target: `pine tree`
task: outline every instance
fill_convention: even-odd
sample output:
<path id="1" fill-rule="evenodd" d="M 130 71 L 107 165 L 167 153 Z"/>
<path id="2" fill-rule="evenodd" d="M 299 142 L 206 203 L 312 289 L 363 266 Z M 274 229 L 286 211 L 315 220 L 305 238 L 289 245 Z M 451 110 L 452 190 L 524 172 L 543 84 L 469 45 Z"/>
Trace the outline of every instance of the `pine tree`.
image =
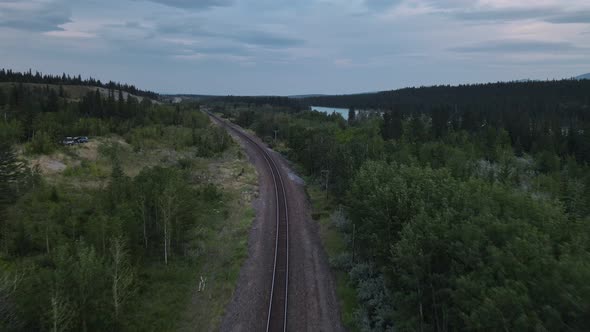
<path id="1" fill-rule="evenodd" d="M 52 89 L 50 89 L 49 92 L 47 103 L 45 108 L 46 112 L 57 112 L 59 109 L 59 101 L 58 94 Z"/>
<path id="2" fill-rule="evenodd" d="M 0 108 L 5 107 L 3 106 L 7 103 L 7 99 L 3 89 L 1 87 L 0 89 Z"/>
<path id="3" fill-rule="evenodd" d="M 349 125 L 351 125 L 355 122 L 356 116 L 356 112 L 354 108 L 355 107 L 350 107 L 348 113 L 348 121 Z"/>
<path id="4" fill-rule="evenodd" d="M 0 143 L 0 208 L 13 202 L 21 190 L 19 185 L 22 181 L 24 176 L 25 167 L 23 163 L 17 159 L 16 154 L 10 146 L 4 143 Z"/>
<path id="5" fill-rule="evenodd" d="M 104 116 L 103 105 L 103 101 L 102 97 L 98 88 L 97 88 L 94 93 L 94 105 L 96 112 L 95 116 L 101 118 Z"/>
<path id="6" fill-rule="evenodd" d="M 5 250 L 8 242 L 6 239 L 5 209 L 13 203 L 24 189 L 23 187 L 24 183 L 25 167 L 24 163 L 18 160 L 12 148 L 6 142 L 0 142 L 0 244 L 2 244 L 0 250 Z"/>
<path id="7" fill-rule="evenodd" d="M 414 114 L 410 122 L 410 135 L 409 139 L 415 142 L 423 142 L 426 136 L 426 130 L 425 125 L 421 118 L 420 114 Z"/>
<path id="8" fill-rule="evenodd" d="M 523 152 L 523 147 L 520 141 L 520 137 L 517 137 L 516 141 L 514 145 L 514 152 L 516 156 L 521 157 L 523 156 L 524 150 Z"/>
<path id="9" fill-rule="evenodd" d="M 392 113 L 391 120 L 391 124 L 392 138 L 395 139 L 399 139 L 401 138 L 403 134 L 402 118 L 403 114 L 399 111 L 395 111 L 393 112 Z"/>
<path id="10" fill-rule="evenodd" d="M 437 109 L 433 110 L 432 115 L 432 125 L 433 133 L 435 138 L 440 138 L 444 136 L 447 132 L 448 128 L 448 123 L 450 115 L 448 108 L 444 107 L 440 107 Z"/>
<path id="11" fill-rule="evenodd" d="M 383 116 L 383 120 L 382 135 L 384 140 L 395 139 L 400 139 L 403 133 L 402 122 L 402 116 L 400 112 L 393 110 L 394 111 L 384 112 Z"/>
<path id="12" fill-rule="evenodd" d="M 12 85 L 12 87 L 9 96 L 9 104 L 12 109 L 13 109 L 20 105 L 22 96 L 21 98 L 21 95 L 20 97 L 21 91 L 16 85 Z"/>

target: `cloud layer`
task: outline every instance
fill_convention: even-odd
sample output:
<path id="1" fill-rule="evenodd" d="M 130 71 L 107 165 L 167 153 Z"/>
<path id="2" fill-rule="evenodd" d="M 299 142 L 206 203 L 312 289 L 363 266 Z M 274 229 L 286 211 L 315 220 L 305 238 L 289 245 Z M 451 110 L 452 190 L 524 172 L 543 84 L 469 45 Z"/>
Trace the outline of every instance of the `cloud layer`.
<path id="1" fill-rule="evenodd" d="M 199 9 L 215 7 L 220 7 L 232 5 L 233 1 L 231 0 L 152 0 L 150 1 L 168 6 L 189 9 Z"/>
<path id="2" fill-rule="evenodd" d="M 31 68 L 53 73 L 70 72 L 129 82 L 156 91 L 228 94 L 269 94 L 342 93 L 388 89 L 412 85 L 495 81 L 525 78 L 553 78 L 568 77 L 590 70 L 590 4 L 585 0 L 392 0 L 198 0 L 106 0 L 100 1 L 44 0 L 0 0 L 0 40 L 3 65 L 22 70 Z"/>
<path id="3" fill-rule="evenodd" d="M 453 51 L 468 53 L 499 53 L 503 54 L 508 53 L 557 53 L 573 51 L 579 49 L 572 44 L 567 42 L 533 41 L 535 40 L 494 40 L 483 43 L 479 43 L 469 46 L 452 48 Z"/>
<path id="4" fill-rule="evenodd" d="M 10 0 L 0 2 L 0 27 L 4 27 L 32 31 L 46 31 L 59 30 L 61 25 L 70 22 L 71 11 L 64 1 L 48 1 L 38 0 L 32 1 Z"/>

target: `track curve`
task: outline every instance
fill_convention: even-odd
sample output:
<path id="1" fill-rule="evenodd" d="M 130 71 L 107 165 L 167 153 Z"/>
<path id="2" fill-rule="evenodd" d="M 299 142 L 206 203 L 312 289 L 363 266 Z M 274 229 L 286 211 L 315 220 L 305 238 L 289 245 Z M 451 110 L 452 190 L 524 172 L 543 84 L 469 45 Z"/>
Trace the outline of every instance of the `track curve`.
<path id="1" fill-rule="evenodd" d="M 266 331 L 287 331 L 288 295 L 289 273 L 289 227 L 288 204 L 283 177 L 277 164 L 266 148 L 254 140 L 235 125 L 223 120 L 208 111 L 208 115 L 221 125 L 227 128 L 246 140 L 258 150 L 264 158 L 272 176 L 275 191 L 276 207 L 276 225 L 274 259 L 273 273 L 266 325 Z"/>

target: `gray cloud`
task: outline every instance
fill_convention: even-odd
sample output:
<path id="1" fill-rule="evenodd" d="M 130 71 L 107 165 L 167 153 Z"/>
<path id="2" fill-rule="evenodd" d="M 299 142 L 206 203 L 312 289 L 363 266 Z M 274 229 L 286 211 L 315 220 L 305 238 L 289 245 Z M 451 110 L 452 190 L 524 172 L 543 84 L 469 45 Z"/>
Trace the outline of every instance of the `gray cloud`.
<path id="1" fill-rule="evenodd" d="M 124 24 L 124 26 L 127 28 L 142 28 L 141 24 L 139 22 L 133 21 L 129 21 Z"/>
<path id="2" fill-rule="evenodd" d="M 198 46 L 189 48 L 194 52 L 206 54 L 221 54 L 242 55 L 247 55 L 251 53 L 245 48 L 238 46 Z"/>
<path id="3" fill-rule="evenodd" d="M 157 32 L 165 34 L 178 34 L 196 36 L 208 36 L 213 35 L 204 29 L 203 29 L 201 25 L 193 21 L 176 21 L 172 22 L 166 22 L 158 24 L 156 27 Z"/>
<path id="4" fill-rule="evenodd" d="M 393 6 L 401 2 L 401 0 L 364 0 L 365 6 L 371 10 L 382 10 Z"/>
<path id="5" fill-rule="evenodd" d="M 168 6 L 186 9 L 204 9 L 214 7 L 221 7 L 233 5 L 234 1 L 232 0 L 147 0 L 150 1 Z"/>
<path id="6" fill-rule="evenodd" d="M 531 19 L 545 19 L 556 11 L 552 8 L 540 8 L 518 9 L 485 9 L 476 8 L 472 9 L 464 9 L 454 10 L 450 12 L 450 15 L 457 19 L 479 21 L 489 21 L 493 22 L 498 21 L 509 21 Z"/>
<path id="7" fill-rule="evenodd" d="M 536 20 L 559 24 L 566 23 L 590 23 L 590 6 L 582 7 L 577 11 L 562 6 L 554 5 L 545 5 L 522 7 L 498 7 L 482 6 L 471 0 L 422 0 L 422 3 L 434 9 L 434 13 L 465 21 L 487 22 L 491 23 L 524 20 Z M 381 9 L 388 7 L 401 1 L 399 0 L 364 0 L 368 8 Z"/>
<path id="8" fill-rule="evenodd" d="M 302 45 L 306 42 L 302 39 L 296 38 L 275 33 L 267 32 L 262 30 L 240 29 L 234 26 L 225 26 L 220 29 L 212 30 L 204 28 L 200 23 L 196 23 L 191 20 L 180 22 L 169 22 L 161 24 L 156 27 L 157 32 L 163 34 L 189 36 L 193 38 L 199 38 L 199 37 L 230 41 L 255 46 L 274 48 L 282 48 Z"/>
<path id="9" fill-rule="evenodd" d="M 564 13 L 553 15 L 547 18 L 546 21 L 552 23 L 590 23 L 590 10 L 586 10 L 584 11 L 572 12 Z"/>
<path id="10" fill-rule="evenodd" d="M 535 53 L 539 52 L 554 53 L 576 50 L 580 49 L 571 43 L 563 42 L 556 42 L 532 40 L 498 40 L 496 41 L 491 41 L 483 43 L 480 43 L 469 46 L 452 48 L 449 50 L 460 53 Z"/>
<path id="11" fill-rule="evenodd" d="M 304 44 L 304 41 L 301 39 L 278 35 L 262 31 L 244 31 L 246 32 L 237 33 L 231 36 L 232 39 L 248 44 L 267 47 L 278 48 L 298 46 Z"/>
<path id="12" fill-rule="evenodd" d="M 71 12 L 69 8 L 64 2 L 59 0 L 49 1 L 39 1 L 35 0 L 31 1 L 13 0 L 0 0 L 0 26 L 22 30 L 42 32 L 58 30 L 63 30 L 60 25 L 70 22 Z"/>
<path id="13" fill-rule="evenodd" d="M 586 10 L 577 12 L 570 12 L 562 11 L 558 8 L 547 7 L 543 8 L 515 9 L 488 9 L 462 10 L 452 11 L 451 15 L 455 18 L 463 20 L 481 21 L 500 22 L 505 21 L 528 20 L 538 20 L 556 24 L 577 23 L 590 23 L 590 11 Z"/>

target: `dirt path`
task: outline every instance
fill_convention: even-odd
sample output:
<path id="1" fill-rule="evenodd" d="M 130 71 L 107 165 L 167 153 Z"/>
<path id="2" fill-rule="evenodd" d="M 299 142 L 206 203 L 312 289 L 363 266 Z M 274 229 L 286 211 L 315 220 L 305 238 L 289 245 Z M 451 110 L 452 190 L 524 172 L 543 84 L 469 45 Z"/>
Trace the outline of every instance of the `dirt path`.
<path id="1" fill-rule="evenodd" d="M 312 220 L 309 202 L 306 195 L 303 181 L 292 172 L 287 161 L 277 153 L 272 152 L 273 157 L 278 164 L 284 178 L 289 207 L 290 257 L 289 296 L 288 331 L 342 331 L 338 301 L 335 294 L 335 289 L 327 258 L 318 235 L 318 225 Z M 234 138 L 242 146 L 259 173 L 259 197 L 254 203 L 257 213 L 249 238 L 249 255 L 241 270 L 237 286 L 232 299 L 226 310 L 221 327 L 221 331 L 265 331 L 272 273 L 272 266 L 274 250 L 274 232 L 275 214 L 274 189 L 271 175 L 261 154 L 248 142 L 234 134 Z M 261 144 L 257 138 L 251 137 Z"/>

